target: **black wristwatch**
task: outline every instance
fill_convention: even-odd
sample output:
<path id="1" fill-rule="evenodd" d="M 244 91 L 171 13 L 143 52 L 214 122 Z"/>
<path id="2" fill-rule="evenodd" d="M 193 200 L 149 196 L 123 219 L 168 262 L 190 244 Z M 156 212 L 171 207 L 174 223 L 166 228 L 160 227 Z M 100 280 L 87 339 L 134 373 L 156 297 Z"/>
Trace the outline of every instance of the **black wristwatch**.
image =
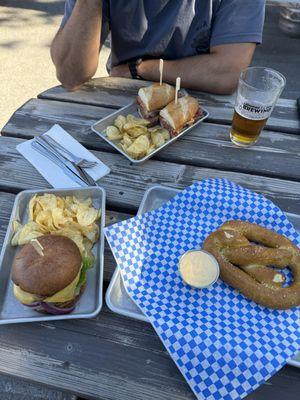
<path id="1" fill-rule="evenodd" d="M 137 68 L 141 63 L 143 61 L 142 58 L 138 58 L 138 59 L 130 61 L 128 64 L 129 69 L 132 77 L 134 79 L 142 79 L 142 77 L 138 74 L 137 69 Z"/>

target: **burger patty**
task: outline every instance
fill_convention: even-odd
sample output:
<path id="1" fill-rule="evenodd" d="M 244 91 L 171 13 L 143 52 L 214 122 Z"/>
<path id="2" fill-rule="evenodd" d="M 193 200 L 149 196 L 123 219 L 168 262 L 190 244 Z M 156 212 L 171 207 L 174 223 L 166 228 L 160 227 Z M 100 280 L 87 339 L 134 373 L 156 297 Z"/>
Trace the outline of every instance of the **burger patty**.
<path id="1" fill-rule="evenodd" d="M 171 137 L 176 137 L 180 132 L 181 131 L 176 131 L 164 118 L 160 116 L 159 118 L 161 126 L 166 129 L 167 129 L 170 134 Z M 197 111 L 192 120 L 187 122 L 181 129 L 183 129 L 185 126 L 193 124 L 196 121 L 200 118 L 201 118 L 203 114 L 203 110 L 199 107 Z"/>
<path id="2" fill-rule="evenodd" d="M 149 112 L 146 107 L 142 100 L 141 100 L 139 96 L 138 95 L 136 100 L 138 105 L 138 107 L 139 111 L 142 117 L 143 118 L 150 122 L 149 123 L 148 127 L 151 127 L 157 124 L 158 123 L 159 111 L 156 110 Z"/>

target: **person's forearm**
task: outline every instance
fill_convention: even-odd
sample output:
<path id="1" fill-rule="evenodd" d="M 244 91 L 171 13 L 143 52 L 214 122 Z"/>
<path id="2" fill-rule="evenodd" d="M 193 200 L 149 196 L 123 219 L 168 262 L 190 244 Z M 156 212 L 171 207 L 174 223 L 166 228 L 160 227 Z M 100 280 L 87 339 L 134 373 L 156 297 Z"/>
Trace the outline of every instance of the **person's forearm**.
<path id="1" fill-rule="evenodd" d="M 229 71 L 219 65 L 212 55 L 203 55 L 171 61 L 165 61 L 164 66 L 163 81 L 174 85 L 177 77 L 181 76 L 181 85 L 182 87 L 191 89 L 205 91 L 218 94 L 229 94 L 234 91 L 237 81 L 238 75 L 232 71 Z M 143 79 L 154 81 L 159 81 L 158 60 L 148 60 L 143 63 L 139 72 Z"/>
<path id="2" fill-rule="evenodd" d="M 51 48 L 51 53 L 52 59 L 56 67 L 57 76 L 63 86 L 69 89 L 75 89 L 92 77 L 96 71 L 98 63 L 100 48 L 101 22 L 102 18 L 102 0 L 77 0 L 71 16 L 62 30 L 60 30 L 53 41 Z"/>
<path id="3" fill-rule="evenodd" d="M 246 50 L 250 53 L 240 60 L 238 57 L 234 58 L 236 49 L 231 54 L 231 49 L 228 48 L 228 54 L 223 54 L 213 53 L 205 55 L 199 55 L 181 59 L 164 62 L 164 68 L 163 81 L 174 85 L 177 77 L 181 76 L 181 83 L 182 87 L 219 94 L 232 94 L 236 88 L 241 69 L 247 67 L 251 60 L 254 49 L 248 46 Z M 158 60 L 145 60 L 140 65 L 138 71 L 143 79 L 155 81 L 159 81 L 159 75 Z"/>

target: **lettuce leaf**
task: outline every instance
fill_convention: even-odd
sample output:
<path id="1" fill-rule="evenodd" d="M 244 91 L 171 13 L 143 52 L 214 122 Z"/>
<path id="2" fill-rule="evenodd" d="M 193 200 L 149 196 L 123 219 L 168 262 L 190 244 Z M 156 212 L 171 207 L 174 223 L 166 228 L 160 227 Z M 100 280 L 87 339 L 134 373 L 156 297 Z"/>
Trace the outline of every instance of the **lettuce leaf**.
<path id="1" fill-rule="evenodd" d="M 90 256 L 83 256 L 82 261 L 82 265 L 79 280 L 77 284 L 76 289 L 80 289 L 81 286 L 86 283 L 87 277 L 87 271 L 93 267 L 94 266 L 94 262 L 95 260 L 93 255 L 88 255 Z"/>

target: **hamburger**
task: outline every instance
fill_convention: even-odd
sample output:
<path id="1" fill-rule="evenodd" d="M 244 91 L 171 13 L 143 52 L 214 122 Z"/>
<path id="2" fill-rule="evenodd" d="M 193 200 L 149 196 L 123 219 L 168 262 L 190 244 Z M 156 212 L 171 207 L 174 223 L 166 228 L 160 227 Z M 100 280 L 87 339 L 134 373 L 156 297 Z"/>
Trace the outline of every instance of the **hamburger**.
<path id="1" fill-rule="evenodd" d="M 173 100 L 175 99 L 175 91 L 174 87 L 168 84 L 164 83 L 160 85 L 159 83 L 155 83 L 151 85 L 140 89 L 139 88 L 137 99 L 138 108 L 141 116 L 145 119 L 149 121 L 149 127 L 156 125 L 158 123 L 159 115 L 159 111 Z"/>
<path id="2" fill-rule="evenodd" d="M 33 242 L 24 245 L 16 256 L 13 262 L 11 274 L 11 278 L 13 282 L 13 291 L 15 296 L 22 304 L 30 307 L 38 311 L 57 315 L 69 313 L 74 310 L 77 302 L 84 290 L 86 281 L 86 271 L 91 266 L 88 260 L 83 260 L 80 252 L 76 244 L 70 239 L 64 236 L 50 235 L 43 235 L 38 238 L 38 242 L 41 250 L 37 249 Z"/>
<path id="3" fill-rule="evenodd" d="M 191 96 L 185 95 L 187 96 L 179 97 L 176 104 L 174 100 L 168 104 L 168 105 L 159 112 L 159 117 L 160 123 L 162 127 L 168 130 L 171 137 L 176 137 L 179 133 L 185 126 L 193 124 L 194 122 L 202 116 L 203 112 L 199 105 L 198 100 Z"/>

